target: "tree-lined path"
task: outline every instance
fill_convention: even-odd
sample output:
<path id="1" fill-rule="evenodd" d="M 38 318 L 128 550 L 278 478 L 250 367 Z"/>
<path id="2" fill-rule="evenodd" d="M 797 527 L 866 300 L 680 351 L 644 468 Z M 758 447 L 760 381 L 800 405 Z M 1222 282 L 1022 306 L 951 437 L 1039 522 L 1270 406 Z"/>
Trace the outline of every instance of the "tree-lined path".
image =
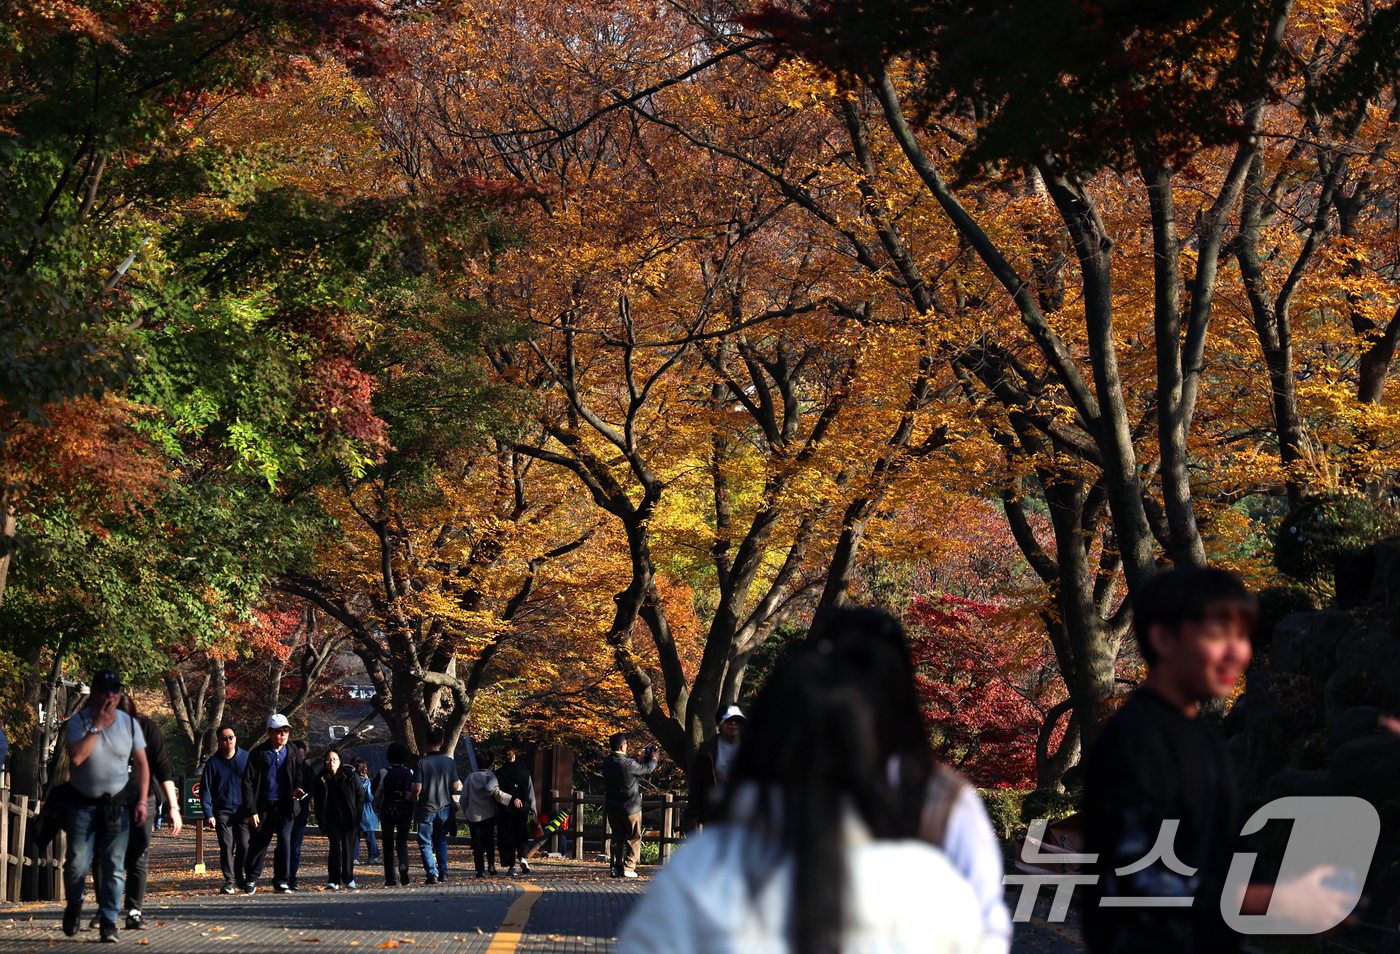
<path id="1" fill-rule="evenodd" d="M 527 879 L 478 881 L 459 865 L 449 884 L 429 887 L 420 880 L 407 888 L 384 888 L 374 869 L 359 867 L 360 892 L 327 893 L 315 877 L 323 869 L 322 846 L 314 838 L 307 842 L 301 891 L 285 897 L 261 890 L 254 897 L 217 895 L 218 873 L 189 874 L 190 844 L 158 838 L 152 873 L 153 894 L 147 905 L 148 930 L 122 933 L 119 944 L 156 954 L 197 954 L 245 951 L 326 954 L 394 948 L 472 954 L 605 954 L 614 950 L 618 928 L 648 887 L 647 867 L 635 883 L 608 879 L 603 863 L 542 860 Z M 59 902 L 0 908 L 0 952 L 39 952 L 59 945 L 97 942 L 97 932 L 84 930 L 71 939 L 61 934 Z M 1018 925 L 1012 954 L 1082 954 L 1073 911 L 1068 925 L 1050 925 L 1039 919 Z M 93 913 L 90 890 L 85 916 Z"/>

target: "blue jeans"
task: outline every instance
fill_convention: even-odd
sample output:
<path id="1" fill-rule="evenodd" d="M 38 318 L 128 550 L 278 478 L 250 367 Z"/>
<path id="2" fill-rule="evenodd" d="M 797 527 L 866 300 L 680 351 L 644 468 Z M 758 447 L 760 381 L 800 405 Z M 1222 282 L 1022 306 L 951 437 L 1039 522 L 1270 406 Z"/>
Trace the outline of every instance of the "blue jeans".
<path id="1" fill-rule="evenodd" d="M 307 825 L 296 821 L 293 826 L 291 838 L 290 886 L 296 887 L 303 843 Z"/>
<path id="2" fill-rule="evenodd" d="M 446 824 L 450 814 L 450 805 L 434 813 L 417 815 L 415 820 L 417 825 L 417 837 L 425 871 L 428 875 L 435 875 L 439 878 L 445 878 L 447 874 L 447 845 Z M 435 853 L 437 858 L 437 864 L 432 860 Z"/>
<path id="3" fill-rule="evenodd" d="M 104 808 L 96 805 L 78 805 L 67 808 L 65 823 L 68 839 L 64 872 L 65 896 L 69 905 L 81 908 L 87 871 L 92 867 L 100 916 L 105 921 L 116 922 L 121 912 L 120 907 L 126 879 L 125 860 L 130 831 L 130 810 L 123 808 L 115 813 L 115 818 L 109 822 Z"/>
<path id="4" fill-rule="evenodd" d="M 358 862 L 360 858 L 360 843 L 362 838 L 368 847 L 369 861 L 379 860 L 380 853 L 375 830 L 359 830 L 356 836 L 354 854 L 354 860 Z"/>

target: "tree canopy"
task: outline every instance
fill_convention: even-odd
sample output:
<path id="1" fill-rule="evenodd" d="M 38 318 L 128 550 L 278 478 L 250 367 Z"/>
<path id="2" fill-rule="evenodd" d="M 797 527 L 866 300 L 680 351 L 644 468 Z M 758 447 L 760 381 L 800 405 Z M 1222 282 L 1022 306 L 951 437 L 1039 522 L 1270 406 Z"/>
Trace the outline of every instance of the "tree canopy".
<path id="1" fill-rule="evenodd" d="M 17 725 L 32 717 L 51 673 L 112 659 L 168 693 L 190 751 L 203 751 L 230 692 L 253 703 L 247 718 L 314 705 L 351 652 L 376 690 L 370 705 L 391 736 L 420 747 L 426 728 L 589 741 L 636 723 L 685 766 L 719 705 L 740 698 L 823 608 L 872 600 L 905 617 L 914 635 L 931 727 L 945 756 L 989 783 L 1056 787 L 1139 669 L 1128 639 L 1131 591 L 1166 563 L 1227 565 L 1261 587 L 1281 582 L 1271 535 L 1301 513 L 1387 507 L 1397 465 L 1393 361 L 1400 334 L 1395 173 L 1397 7 L 1361 2 L 957 3 L 940 0 L 748 5 L 473 3 L 404 6 L 325 3 L 17 8 L 0 35 L 10 76 L 0 88 L 0 170 L 10 204 L 0 231 L 0 451 L 2 668 L 21 674 L 7 710 Z M 1314 573 L 1309 599 L 1334 596 Z"/>

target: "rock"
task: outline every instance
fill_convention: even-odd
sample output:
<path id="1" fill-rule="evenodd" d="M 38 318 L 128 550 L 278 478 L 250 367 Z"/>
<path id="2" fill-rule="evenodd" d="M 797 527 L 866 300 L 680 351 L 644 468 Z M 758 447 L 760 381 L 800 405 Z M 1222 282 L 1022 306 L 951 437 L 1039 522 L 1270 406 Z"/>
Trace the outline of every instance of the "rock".
<path id="1" fill-rule="evenodd" d="M 1296 770 L 1279 772 L 1272 776 L 1264 786 L 1263 798 L 1265 802 L 1284 797 L 1295 796 L 1320 796 L 1329 794 L 1329 786 L 1328 773 L 1323 771 L 1314 771 Z"/>
<path id="2" fill-rule="evenodd" d="M 1379 603 L 1389 609 L 1393 608 L 1400 599 L 1400 538 L 1392 538 L 1380 542 L 1374 547 L 1375 559 L 1375 569 L 1371 584 L 1370 603 Z"/>
<path id="3" fill-rule="evenodd" d="M 1330 726 L 1328 734 L 1328 753 L 1332 753 L 1343 744 L 1357 738 L 1363 737 L 1379 730 L 1378 720 L 1382 710 L 1372 706 L 1354 706 L 1344 711 Z"/>
<path id="4" fill-rule="evenodd" d="M 1328 789 L 1332 794 L 1358 796 L 1379 804 L 1393 797 L 1400 788 L 1400 737 L 1390 733 L 1383 733 L 1354 739 L 1339 746 L 1332 756 L 1328 772 Z"/>
<path id="5" fill-rule="evenodd" d="M 1270 669 L 1260 669 L 1248 672 L 1245 677 L 1245 690 L 1237 699 L 1225 717 L 1221 727 L 1227 738 L 1246 733 L 1249 713 L 1267 701 L 1268 693 Z"/>
<path id="6" fill-rule="evenodd" d="M 1347 709 L 1360 706 L 1372 706 L 1388 711 L 1400 710 L 1400 641 L 1386 633 L 1372 630 L 1349 643 L 1337 669 L 1325 685 L 1324 696 L 1328 723 L 1336 723 Z"/>
<path id="7" fill-rule="evenodd" d="M 1286 710 L 1267 696 L 1249 714 L 1245 736 L 1247 743 L 1243 770 L 1240 775 L 1242 793 L 1246 802 L 1261 795 L 1269 778 L 1284 768 L 1292 756 L 1293 742 L 1299 734 L 1299 728 Z"/>
<path id="8" fill-rule="evenodd" d="M 1321 685 L 1337 670 L 1337 646 L 1351 630 L 1352 622 L 1350 614 L 1340 610 L 1330 609 L 1318 611 L 1290 614 L 1278 623 L 1273 634 L 1270 662 L 1272 669 L 1309 676 L 1317 685 Z"/>

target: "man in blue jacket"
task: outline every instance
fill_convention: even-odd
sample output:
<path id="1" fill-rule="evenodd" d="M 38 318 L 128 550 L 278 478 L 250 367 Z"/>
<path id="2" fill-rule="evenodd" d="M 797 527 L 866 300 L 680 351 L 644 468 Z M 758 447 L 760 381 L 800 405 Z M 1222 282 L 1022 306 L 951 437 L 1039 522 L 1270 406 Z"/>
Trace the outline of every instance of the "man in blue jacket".
<path id="1" fill-rule="evenodd" d="M 243 875 L 251 831 L 243 800 L 243 779 L 249 754 L 237 744 L 236 732 L 231 726 L 223 725 L 217 731 L 218 750 L 205 763 L 202 774 L 200 795 L 207 827 L 215 829 L 220 851 L 220 864 L 225 880 L 221 893 L 230 895 L 245 888 Z"/>

